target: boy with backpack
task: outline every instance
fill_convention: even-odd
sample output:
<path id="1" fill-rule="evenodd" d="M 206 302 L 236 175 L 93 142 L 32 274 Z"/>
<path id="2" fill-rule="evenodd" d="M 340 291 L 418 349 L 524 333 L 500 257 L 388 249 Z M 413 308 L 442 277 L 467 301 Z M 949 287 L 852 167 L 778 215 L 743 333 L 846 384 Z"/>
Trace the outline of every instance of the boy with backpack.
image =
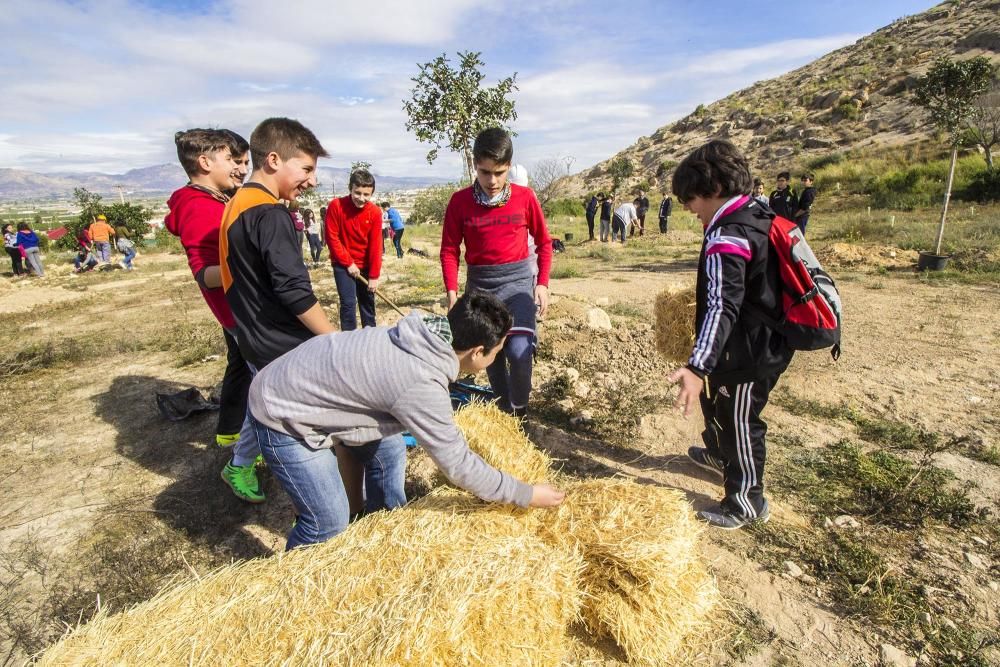
<path id="1" fill-rule="evenodd" d="M 268 118 L 255 128 L 249 141 L 253 171 L 248 182 L 238 189 L 223 211 L 219 232 L 219 278 L 235 323 L 235 335 L 239 351 L 248 364 L 251 375 L 313 336 L 335 331 L 313 292 L 290 211 L 278 199 L 294 202 L 301 193 L 316 185 L 316 159 L 329 155 L 314 134 L 297 121 L 285 118 Z M 263 502 L 265 498 L 254 470 L 256 459 L 260 452 L 256 437 L 241 439 L 235 444 L 232 458 L 220 475 L 238 494 L 251 502 Z M 236 165 L 229 165 L 229 175 Z"/>
<path id="2" fill-rule="evenodd" d="M 342 332 L 357 329 L 357 316 L 356 311 L 360 311 L 362 327 L 376 327 L 375 290 L 379 283 L 383 252 L 382 227 L 382 210 L 371 201 L 375 188 L 375 178 L 367 169 L 359 168 L 352 172 L 349 179 L 349 194 L 329 201 L 325 221 L 325 234 L 330 255 L 340 304 L 340 327 Z"/>
<path id="3" fill-rule="evenodd" d="M 719 508 L 696 513 L 700 519 L 723 529 L 738 529 L 756 520 L 767 522 L 770 515 L 764 492 L 765 439 L 766 425 L 760 417 L 770 393 L 794 354 L 782 334 L 748 315 L 747 305 L 777 321 L 782 319 L 782 283 L 769 241 L 770 216 L 749 194 L 753 187 L 747 160 L 729 141 L 715 140 L 700 147 L 683 160 L 673 175 L 672 190 L 686 209 L 697 216 L 706 230 L 699 261 L 696 292 L 696 341 L 688 363 L 667 377 L 670 382 L 681 384 L 677 404 L 687 417 L 695 401 L 700 400 L 705 426 L 702 436 L 705 447 L 691 447 L 687 455 L 699 466 L 722 476 L 725 492 Z"/>
<path id="4" fill-rule="evenodd" d="M 278 359 L 257 374 L 250 391 L 251 414 L 264 457 L 295 506 L 297 520 L 288 536 L 287 549 L 328 540 L 345 529 L 351 515 L 340 477 L 338 458 L 330 450 L 331 444 L 341 443 L 366 462 L 366 511 L 396 508 L 404 504 L 405 448 L 401 434 L 405 429 L 414 435 L 451 482 L 487 501 L 510 503 L 522 507 L 553 507 L 562 501 L 564 493 L 546 484 L 532 486 L 492 467 L 471 451 L 454 421 L 448 385 L 461 373 L 476 373 L 489 366 L 501 351 L 513 320 L 503 302 L 482 292 L 469 292 L 457 300 L 446 317 L 411 313 L 391 327 L 376 327 L 315 337 Z"/>

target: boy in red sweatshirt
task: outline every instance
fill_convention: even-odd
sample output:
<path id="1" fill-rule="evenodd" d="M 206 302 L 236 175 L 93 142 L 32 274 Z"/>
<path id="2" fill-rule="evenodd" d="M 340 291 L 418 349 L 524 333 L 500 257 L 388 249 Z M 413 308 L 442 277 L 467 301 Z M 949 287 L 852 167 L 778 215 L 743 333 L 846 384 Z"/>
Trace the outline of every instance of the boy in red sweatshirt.
<path id="1" fill-rule="evenodd" d="M 169 212 L 164 221 L 167 230 L 179 237 L 188 259 L 189 266 L 209 308 L 222 327 L 227 347 L 227 365 L 223 380 L 216 437 L 216 443 L 221 446 L 235 445 L 240 439 L 251 440 L 256 437 L 246 421 L 248 392 L 252 377 L 235 339 L 236 323 L 223 291 L 220 274 L 219 231 L 224 208 L 229 199 L 223 192 L 239 185 L 233 181 L 238 168 L 232 153 L 239 143 L 234 133 L 225 130 L 191 129 L 174 134 L 178 158 L 190 180 L 188 184 L 174 192 L 168 201 Z M 262 498 L 253 465 L 239 474 L 230 484 L 236 496 L 248 502 L 262 502 Z"/>
<path id="2" fill-rule="evenodd" d="M 340 327 L 342 331 L 356 330 L 357 326 L 356 309 L 360 310 L 362 327 L 376 327 L 374 291 L 378 287 L 382 257 L 382 213 L 380 208 L 370 201 L 375 189 L 375 180 L 372 174 L 363 168 L 352 172 L 349 182 L 349 195 L 331 200 L 328 206 L 325 221 L 325 234 L 330 253 L 340 304 Z M 360 280 L 362 276 L 368 282 L 367 286 Z"/>
<path id="3" fill-rule="evenodd" d="M 513 155 L 513 145 L 509 134 L 501 128 L 491 128 L 480 133 L 474 142 L 473 151 L 476 179 L 471 186 L 455 193 L 450 200 L 444 219 L 440 255 L 449 308 L 456 303 L 461 246 L 465 244 L 465 258 L 468 268 L 466 291 L 480 290 L 491 293 L 505 303 L 514 317 L 503 351 L 486 371 L 492 387 L 499 398 L 499 408 L 520 417 L 526 415 L 531 386 L 532 360 L 536 334 L 536 314 L 543 317 L 547 309 L 549 274 L 552 261 L 552 245 L 542 210 L 534 193 L 530 188 L 510 183 L 508 178 Z M 537 256 L 537 283 L 534 274 L 535 258 L 529 256 L 527 239 L 529 233 L 534 239 Z"/>

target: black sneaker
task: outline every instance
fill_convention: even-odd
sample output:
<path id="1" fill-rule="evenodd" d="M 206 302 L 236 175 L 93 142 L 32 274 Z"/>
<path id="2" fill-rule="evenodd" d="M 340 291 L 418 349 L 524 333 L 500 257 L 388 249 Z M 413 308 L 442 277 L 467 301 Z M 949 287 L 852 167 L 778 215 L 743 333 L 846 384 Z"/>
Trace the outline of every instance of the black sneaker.
<path id="1" fill-rule="evenodd" d="M 721 476 L 724 476 L 725 465 L 723 461 L 710 454 L 706 448 L 693 446 L 689 448 L 687 453 L 690 460 L 698 466 L 704 469 L 714 472 Z"/>
<path id="2" fill-rule="evenodd" d="M 700 519 L 715 527 L 725 530 L 736 530 L 758 521 L 762 523 L 768 522 L 770 517 L 768 503 L 764 499 L 762 510 L 754 517 L 734 514 L 729 509 L 721 507 L 719 509 L 710 511 L 706 510 L 697 512 L 696 516 Z"/>

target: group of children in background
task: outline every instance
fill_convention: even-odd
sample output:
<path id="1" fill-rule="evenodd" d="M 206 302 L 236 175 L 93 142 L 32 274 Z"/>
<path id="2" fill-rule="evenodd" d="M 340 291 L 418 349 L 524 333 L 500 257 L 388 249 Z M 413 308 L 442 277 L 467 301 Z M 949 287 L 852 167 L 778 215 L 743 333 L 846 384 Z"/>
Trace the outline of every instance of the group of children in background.
<path id="1" fill-rule="evenodd" d="M 39 278 L 45 276 L 39 246 L 40 242 L 37 235 L 26 222 L 20 222 L 15 232 L 12 224 L 4 225 L 3 230 L 5 249 L 10 257 L 14 276 L 19 277 L 29 275 L 28 271 Z"/>
<path id="2" fill-rule="evenodd" d="M 475 180 L 451 196 L 443 223 L 439 252 L 448 316 L 414 312 L 390 326 L 377 326 L 375 294 L 381 284 L 386 222 L 399 258 L 405 223 L 389 203 L 374 204 L 375 176 L 366 169 L 353 170 L 346 195 L 331 200 L 316 219 L 311 210 L 297 208 L 296 198 L 316 185 L 316 163 L 328 154 L 314 134 L 295 119 L 269 118 L 255 127 L 249 142 L 230 130 L 191 129 L 174 135 L 178 158 L 190 181 L 169 198 L 165 227 L 181 239 L 195 281 L 222 330 L 228 350 L 216 434 L 217 445 L 232 447 L 232 455 L 220 475 L 238 497 L 253 504 L 266 501 L 256 470 L 263 460 L 292 500 L 296 513 L 286 548 L 324 541 L 344 530 L 353 516 L 404 505 L 405 445 L 401 434 L 408 430 L 453 483 L 486 500 L 538 507 L 558 506 L 563 492 L 548 485 L 530 485 L 488 465 L 470 449 L 453 419 L 448 386 L 462 373 L 486 372 L 501 409 L 519 418 L 527 417 L 538 320 L 548 309 L 552 246 L 543 211 L 532 189 L 512 182 L 513 145 L 508 132 L 496 127 L 479 133 L 473 145 Z M 743 315 L 745 304 L 775 320 L 781 317 L 781 288 L 768 240 L 768 225 L 775 214 L 795 220 L 804 232 L 815 195 L 810 173 L 802 177 L 803 193 L 792 192 L 787 171 L 779 175 L 777 189 L 764 199 L 762 183 L 752 181 L 747 159 L 729 142 L 716 140 L 694 151 L 675 170 L 671 187 L 679 202 L 703 223 L 705 235 L 698 263 L 695 343 L 688 364 L 666 378 L 681 385 L 677 403 L 687 415 L 697 400 L 704 416 L 703 445 L 688 450 L 692 462 L 723 477 L 721 505 L 698 513 L 709 524 L 730 529 L 770 517 L 763 483 L 766 426 L 759 416 L 793 353 L 778 331 Z M 648 198 L 618 204 L 602 192 L 585 203 L 590 237 L 594 241 L 594 218 L 600 215 L 600 241 L 625 241 L 628 228 L 643 230 Z M 79 271 L 109 260 L 112 238 L 130 263 L 135 250 L 124 229 L 114 229 L 100 215 L 79 235 Z M 314 265 L 326 244 L 339 299 L 339 328 L 334 326 L 316 297 L 301 249 L 306 237 Z M 4 227 L 5 246 L 19 276 L 22 255 L 36 274 L 42 275 L 37 236 L 23 223 L 18 231 Z M 666 233 L 673 200 L 665 196 L 658 211 L 660 231 Z M 458 279 L 463 248 L 467 276 L 463 291 Z"/>

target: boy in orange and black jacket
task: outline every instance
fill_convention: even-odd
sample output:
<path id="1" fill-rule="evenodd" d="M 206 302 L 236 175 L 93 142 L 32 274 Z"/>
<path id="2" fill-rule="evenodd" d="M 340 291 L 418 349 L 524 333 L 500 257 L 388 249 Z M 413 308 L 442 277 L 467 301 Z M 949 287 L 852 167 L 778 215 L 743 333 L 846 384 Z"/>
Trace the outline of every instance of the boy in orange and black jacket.
<path id="1" fill-rule="evenodd" d="M 677 401 L 687 415 L 698 397 L 705 420 L 704 447 L 690 447 L 688 454 L 696 464 L 723 476 L 725 494 L 718 509 L 698 512 L 698 517 L 719 528 L 736 529 L 756 520 L 768 521 L 770 508 L 763 494 L 766 425 L 760 415 L 776 382 L 790 362 L 793 354 L 782 335 L 744 312 L 758 311 L 776 320 L 781 320 L 781 286 L 777 260 L 771 251 L 768 234 L 772 213 L 748 195 L 753 187 L 747 160 L 731 143 L 718 139 L 698 148 L 677 167 L 671 187 L 681 203 L 704 223 L 705 236 L 699 260 L 696 294 L 695 344 L 688 364 L 667 378 L 682 385 Z"/>
<path id="2" fill-rule="evenodd" d="M 249 181 L 235 193 L 223 212 L 219 241 L 221 283 L 234 318 L 237 343 L 253 373 L 315 335 L 331 333 L 334 329 L 314 294 L 308 272 L 302 260 L 301 248 L 291 215 L 278 200 L 294 201 L 305 190 L 316 185 L 316 160 L 328 155 L 314 134 L 297 121 L 285 118 L 270 118 L 260 123 L 251 134 L 250 149 L 254 169 Z M 251 468 L 260 451 L 256 439 L 244 443 L 242 439 L 234 448 L 233 458 L 222 472 L 223 479 L 231 486 L 253 481 L 243 471 Z M 261 501 L 264 494 L 256 489 Z"/>

